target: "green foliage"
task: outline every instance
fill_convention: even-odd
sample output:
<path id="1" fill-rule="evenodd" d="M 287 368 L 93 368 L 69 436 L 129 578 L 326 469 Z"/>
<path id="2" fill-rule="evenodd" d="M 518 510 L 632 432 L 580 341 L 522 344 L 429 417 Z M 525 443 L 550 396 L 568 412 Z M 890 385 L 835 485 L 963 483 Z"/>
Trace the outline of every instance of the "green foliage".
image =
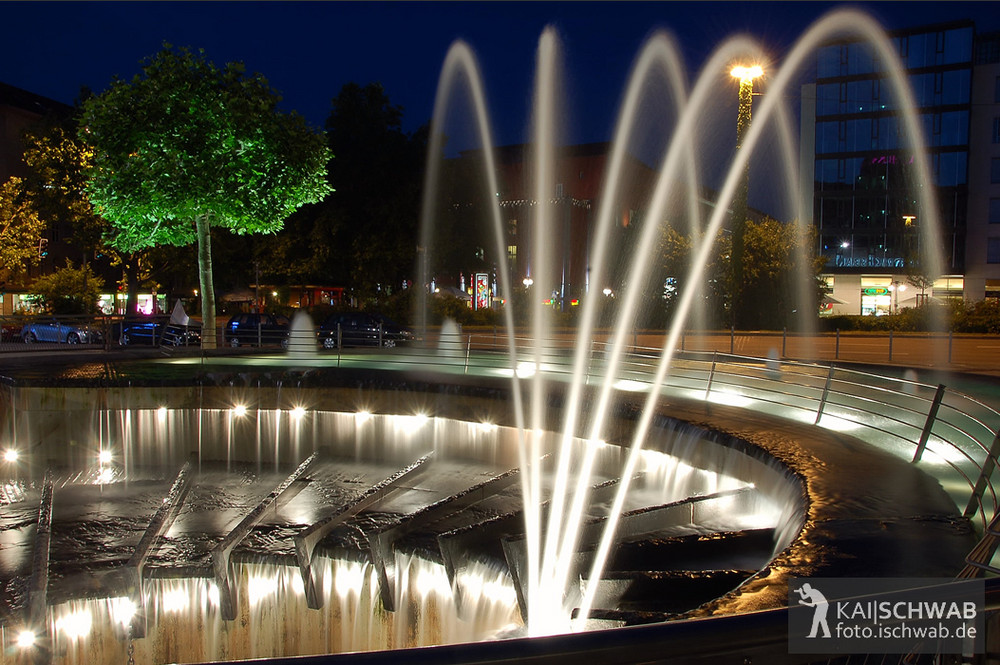
<path id="1" fill-rule="evenodd" d="M 434 325 L 439 325 L 446 320 L 452 320 L 463 326 L 491 326 L 504 324 L 504 318 L 501 310 L 491 309 L 474 310 L 468 306 L 468 302 L 454 296 L 439 294 L 429 299 L 430 313 L 429 322 Z"/>
<path id="2" fill-rule="evenodd" d="M 133 250 L 158 244 L 187 245 L 196 239 L 193 219 L 208 214 L 212 224 L 227 227 L 238 233 L 274 232 L 280 228 L 285 218 L 301 205 L 319 200 L 331 190 L 326 180 L 326 164 L 330 157 L 322 136 L 312 131 L 299 115 L 281 113 L 277 107 L 280 98 L 260 75 L 246 76 L 242 65 L 231 63 L 220 69 L 199 54 L 169 46 L 143 65 L 143 70 L 130 81 L 115 80 L 107 91 L 84 102 L 78 135 L 94 152 L 93 164 L 88 170 L 87 190 L 99 213 L 121 230 L 114 243 L 122 249 Z"/>
<path id="3" fill-rule="evenodd" d="M 87 170 L 92 166 L 94 152 L 61 124 L 47 124 L 26 133 L 24 159 L 30 170 L 28 184 L 44 217 L 51 223 L 62 222 L 72 231 L 72 242 L 82 248 L 87 254 L 91 254 L 104 245 L 105 236 L 111 234 L 113 230 L 108 223 L 97 215 L 85 191 Z"/>
<path id="4" fill-rule="evenodd" d="M 941 332 L 949 330 L 958 333 L 1000 334 L 1000 304 L 996 300 L 964 301 L 955 299 L 942 302 L 933 302 L 919 307 L 901 309 L 897 314 L 881 316 L 841 315 L 820 318 L 822 330 L 830 331 L 834 330 L 868 332 Z"/>
<path id="5" fill-rule="evenodd" d="M 966 301 L 956 304 L 953 311 L 952 329 L 957 332 L 1000 334 L 1000 303 L 996 300 L 982 300 L 984 301 L 972 302 Z"/>
<path id="6" fill-rule="evenodd" d="M 814 228 L 801 235 L 795 224 L 782 222 L 766 217 L 760 220 L 746 220 L 743 232 L 743 260 L 741 299 L 752 306 L 743 307 L 741 325 L 747 328 L 766 329 L 779 329 L 797 324 L 799 280 L 807 280 L 808 297 L 815 303 L 819 293 L 818 276 L 822 270 L 823 260 L 815 255 Z M 732 235 L 723 233 L 716 236 L 701 285 L 689 285 L 687 279 L 696 248 L 691 236 L 682 234 L 669 224 L 664 226 L 660 237 L 661 267 L 663 278 L 672 280 L 673 291 L 664 294 L 665 308 L 646 317 L 651 324 L 669 325 L 680 295 L 693 286 L 702 290 L 698 297 L 705 301 L 707 325 L 729 325 L 732 294 Z M 810 316 L 816 307 L 808 307 Z"/>
<path id="7" fill-rule="evenodd" d="M 32 286 L 32 290 L 40 296 L 52 314 L 97 314 L 97 303 L 104 286 L 88 266 L 77 269 L 72 266 L 71 262 L 67 259 L 65 267 L 37 279 Z"/>
<path id="8" fill-rule="evenodd" d="M 39 264 L 39 245 L 44 224 L 34 205 L 32 195 L 25 190 L 23 179 L 12 177 L 0 186 L 0 279 L 18 275 L 27 270 L 29 266 Z"/>

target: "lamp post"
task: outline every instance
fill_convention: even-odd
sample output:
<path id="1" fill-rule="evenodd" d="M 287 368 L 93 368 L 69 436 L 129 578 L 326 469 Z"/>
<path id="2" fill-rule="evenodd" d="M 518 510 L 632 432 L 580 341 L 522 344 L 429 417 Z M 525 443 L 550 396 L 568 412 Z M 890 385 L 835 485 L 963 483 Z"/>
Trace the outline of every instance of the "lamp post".
<path id="1" fill-rule="evenodd" d="M 749 160 L 744 168 L 743 176 L 733 204 L 731 268 L 733 293 L 731 307 L 732 325 L 734 329 L 738 322 L 742 322 L 742 288 L 744 272 L 744 247 L 745 225 L 748 207 Z M 763 75 L 763 69 L 758 65 L 753 66 L 736 66 L 731 71 L 731 75 L 739 80 L 737 127 L 737 136 L 736 149 L 740 150 L 751 120 L 753 80 Z"/>

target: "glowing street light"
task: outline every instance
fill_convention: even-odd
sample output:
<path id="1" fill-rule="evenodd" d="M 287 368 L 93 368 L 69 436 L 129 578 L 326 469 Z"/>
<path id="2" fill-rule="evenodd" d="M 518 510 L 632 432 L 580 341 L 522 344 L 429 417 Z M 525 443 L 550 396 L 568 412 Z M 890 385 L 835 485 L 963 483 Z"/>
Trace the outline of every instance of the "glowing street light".
<path id="1" fill-rule="evenodd" d="M 741 66 L 736 66 L 732 69 L 731 74 L 734 77 L 740 79 L 742 85 L 744 80 L 748 80 L 751 84 L 753 79 L 762 76 L 763 72 L 762 68 L 758 65 L 749 67 Z"/>
<path id="2" fill-rule="evenodd" d="M 737 310 L 742 301 L 742 287 L 744 276 L 744 267 L 743 263 L 745 226 L 748 207 L 749 160 L 745 167 L 739 189 L 733 202 L 731 267 L 733 290 L 731 303 L 731 322 L 734 329 L 741 319 L 737 314 Z M 751 120 L 753 80 L 763 75 L 763 68 L 758 65 L 749 66 L 737 65 L 730 71 L 731 75 L 739 80 L 737 131 L 736 149 L 740 150 Z"/>

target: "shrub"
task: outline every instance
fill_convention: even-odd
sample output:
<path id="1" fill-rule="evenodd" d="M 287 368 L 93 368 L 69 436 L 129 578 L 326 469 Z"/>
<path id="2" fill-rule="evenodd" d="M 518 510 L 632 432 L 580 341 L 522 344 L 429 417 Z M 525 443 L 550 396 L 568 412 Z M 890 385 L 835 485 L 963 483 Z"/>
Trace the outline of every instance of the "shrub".
<path id="1" fill-rule="evenodd" d="M 98 312 L 97 303 L 104 285 L 88 266 L 74 268 L 68 258 L 65 266 L 50 274 L 38 278 L 32 286 L 32 290 L 42 298 L 48 311 L 54 314 L 94 314 Z"/>

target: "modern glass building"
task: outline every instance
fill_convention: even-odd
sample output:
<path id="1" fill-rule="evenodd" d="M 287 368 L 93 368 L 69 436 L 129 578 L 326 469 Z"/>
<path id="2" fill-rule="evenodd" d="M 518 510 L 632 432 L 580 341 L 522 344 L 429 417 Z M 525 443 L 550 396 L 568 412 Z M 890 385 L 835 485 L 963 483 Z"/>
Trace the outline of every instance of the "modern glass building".
<path id="1" fill-rule="evenodd" d="M 888 63 L 882 62 L 866 42 L 844 41 L 827 44 L 817 51 L 816 82 L 802 88 L 803 176 L 813 183 L 813 223 L 818 229 L 819 252 L 826 258 L 827 306 L 831 312 L 850 314 L 887 314 L 899 308 L 918 305 L 930 296 L 962 296 L 966 256 L 971 97 L 973 70 L 974 23 L 962 21 L 897 32 L 891 37 L 914 94 L 917 114 L 922 125 L 940 211 L 940 247 L 945 275 L 931 282 L 921 267 L 919 230 L 921 223 L 911 145 L 905 134 L 901 102 L 891 86 Z"/>

